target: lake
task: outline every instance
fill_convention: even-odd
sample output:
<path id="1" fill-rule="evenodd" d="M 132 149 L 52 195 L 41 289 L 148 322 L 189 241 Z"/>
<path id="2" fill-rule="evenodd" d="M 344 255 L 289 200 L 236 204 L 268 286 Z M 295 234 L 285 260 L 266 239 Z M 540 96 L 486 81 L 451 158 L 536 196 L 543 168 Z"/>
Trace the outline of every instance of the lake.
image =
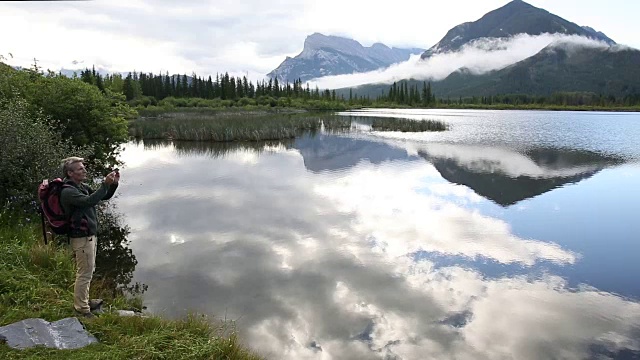
<path id="1" fill-rule="evenodd" d="M 121 184 L 115 204 L 132 232 L 127 236 L 137 261 L 133 280 L 149 286 L 143 297 L 150 312 L 176 318 L 193 311 L 235 321 L 242 341 L 269 359 L 529 359 L 640 358 L 640 113 L 437 110 L 395 110 L 385 109 L 339 113 L 352 119 L 351 131 L 312 133 L 282 142 L 221 144 L 178 142 L 133 142 L 125 145 Z M 419 133 L 371 132 L 370 123 L 373 117 L 445 120 L 450 128 L 445 132 Z"/>

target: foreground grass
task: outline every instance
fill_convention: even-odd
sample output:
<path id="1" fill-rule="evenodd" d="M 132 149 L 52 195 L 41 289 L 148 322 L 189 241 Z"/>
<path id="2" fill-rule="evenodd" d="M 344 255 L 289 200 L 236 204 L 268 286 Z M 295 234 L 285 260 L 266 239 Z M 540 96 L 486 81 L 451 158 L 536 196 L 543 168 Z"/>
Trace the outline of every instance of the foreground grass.
<path id="1" fill-rule="evenodd" d="M 78 350 L 60 350 L 41 348 L 15 350 L 0 343 L 0 359 L 222 359 L 260 359 L 240 344 L 232 324 L 213 321 L 203 316 L 192 315 L 182 320 L 168 320 L 157 317 L 121 317 L 108 312 L 116 309 L 140 308 L 141 302 L 139 298 L 128 298 L 122 295 L 109 298 L 109 291 L 102 291 L 100 284 L 92 285 L 92 297 L 103 297 L 108 305 L 104 307 L 107 312 L 96 319 L 81 320 L 89 332 L 101 342 Z M 72 258 L 67 246 L 43 245 L 39 226 L 27 222 L 22 218 L 0 210 L 0 327 L 28 318 L 42 318 L 48 321 L 54 321 L 74 315 L 72 306 L 74 270 Z"/>

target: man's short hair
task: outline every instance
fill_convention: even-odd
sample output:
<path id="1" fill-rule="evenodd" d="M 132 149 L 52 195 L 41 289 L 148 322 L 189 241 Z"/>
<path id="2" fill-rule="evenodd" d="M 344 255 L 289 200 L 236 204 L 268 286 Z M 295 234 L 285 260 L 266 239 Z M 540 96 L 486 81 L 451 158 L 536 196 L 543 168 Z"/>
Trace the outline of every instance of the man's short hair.
<path id="1" fill-rule="evenodd" d="M 63 176 L 66 177 L 68 176 L 68 172 L 70 171 L 74 171 L 75 170 L 73 165 L 77 163 L 81 163 L 84 162 L 84 158 L 76 157 L 70 157 L 63 160 L 62 161 L 62 168 Z"/>

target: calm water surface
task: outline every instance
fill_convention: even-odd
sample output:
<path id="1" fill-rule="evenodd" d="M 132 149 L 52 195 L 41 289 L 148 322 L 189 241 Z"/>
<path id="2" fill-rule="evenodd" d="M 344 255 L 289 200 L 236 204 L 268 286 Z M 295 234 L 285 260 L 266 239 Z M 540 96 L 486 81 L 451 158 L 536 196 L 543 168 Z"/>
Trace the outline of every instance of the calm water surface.
<path id="1" fill-rule="evenodd" d="M 150 287 L 144 296 L 149 311 L 175 317 L 193 310 L 236 321 L 242 340 L 268 359 L 529 359 L 640 358 L 640 113 L 401 110 L 377 110 L 341 114 L 353 118 L 352 132 L 311 134 L 286 142 L 261 144 L 129 143 L 123 155 L 124 166 L 117 204 L 131 230 L 131 247 L 138 261 L 134 278 Z M 372 116 L 440 119 L 450 124 L 450 131 L 440 133 L 381 133 L 368 131 Z"/>

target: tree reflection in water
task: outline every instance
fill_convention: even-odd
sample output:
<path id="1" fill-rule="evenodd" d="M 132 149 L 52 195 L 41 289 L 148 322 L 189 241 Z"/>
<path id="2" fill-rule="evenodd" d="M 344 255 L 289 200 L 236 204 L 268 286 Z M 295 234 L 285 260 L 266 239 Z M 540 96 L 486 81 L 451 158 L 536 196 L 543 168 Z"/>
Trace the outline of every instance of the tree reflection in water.
<path id="1" fill-rule="evenodd" d="M 137 259 L 129 247 L 130 241 L 127 237 L 130 235 L 130 227 L 123 222 L 122 217 L 116 210 L 115 205 L 111 203 L 99 206 L 98 213 L 99 228 L 98 235 L 98 247 L 96 257 L 96 268 L 94 276 L 94 280 L 102 294 L 108 296 L 113 297 L 120 294 L 140 295 L 147 290 L 147 285 L 136 282 L 132 284 L 133 273 L 137 264 Z"/>
<path id="2" fill-rule="evenodd" d="M 189 141 L 155 140 L 135 141 L 136 145 L 142 143 L 146 150 L 162 149 L 168 146 L 173 146 L 177 154 L 181 156 L 199 155 L 204 154 L 213 158 L 223 158 L 231 154 L 237 153 L 239 151 L 250 151 L 259 154 L 274 148 L 284 147 L 289 148 L 294 144 L 295 139 L 285 139 L 281 140 L 249 141 L 223 142 Z M 315 134 L 315 132 L 308 132 L 311 134 Z"/>

